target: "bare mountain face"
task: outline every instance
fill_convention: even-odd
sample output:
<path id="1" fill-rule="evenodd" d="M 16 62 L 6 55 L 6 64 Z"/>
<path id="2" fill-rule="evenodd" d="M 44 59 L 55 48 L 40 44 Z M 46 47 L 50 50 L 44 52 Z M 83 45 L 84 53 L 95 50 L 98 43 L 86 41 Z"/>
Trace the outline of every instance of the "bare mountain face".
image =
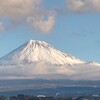
<path id="1" fill-rule="evenodd" d="M 51 64 L 60 65 L 69 64 L 71 65 L 76 64 L 80 64 L 85 63 L 79 59 L 68 54 L 62 52 L 56 49 L 50 45 L 43 41 L 31 40 L 29 41 L 18 48 L 12 51 L 8 54 L 0 59 L 2 64 L 4 63 L 7 64 L 23 64 L 37 62 L 42 62 L 40 61 L 46 62 Z"/>

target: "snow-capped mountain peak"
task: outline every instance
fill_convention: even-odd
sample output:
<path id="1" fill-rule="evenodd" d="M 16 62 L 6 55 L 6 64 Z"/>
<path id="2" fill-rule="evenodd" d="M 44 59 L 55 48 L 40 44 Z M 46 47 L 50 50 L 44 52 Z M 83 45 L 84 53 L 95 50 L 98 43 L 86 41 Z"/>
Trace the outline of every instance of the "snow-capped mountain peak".
<path id="1" fill-rule="evenodd" d="M 100 66 L 100 64 L 94 61 L 91 61 L 87 63 L 90 65 Z"/>
<path id="2" fill-rule="evenodd" d="M 77 58 L 66 53 L 64 53 L 55 48 L 47 43 L 43 41 L 33 40 L 31 40 L 22 45 L 18 48 L 12 51 L 0 59 L 0 78 L 11 79 L 23 79 L 23 78 L 27 79 L 31 78 L 29 79 L 74 79 L 75 80 L 79 79 L 90 80 L 90 79 L 94 80 L 99 79 L 100 81 L 100 64 L 99 64 L 95 62 L 85 62 Z"/>
<path id="3" fill-rule="evenodd" d="M 32 47 L 37 47 L 35 46 L 41 47 L 41 46 L 45 48 L 52 47 L 53 49 L 53 47 L 44 41 L 34 40 L 29 40 L 26 44 L 27 46 Z"/>
<path id="4" fill-rule="evenodd" d="M 53 64 L 60 65 L 69 64 L 73 65 L 71 64 L 79 64 L 84 62 L 82 61 L 81 60 L 70 55 L 62 52 L 54 48 L 54 47 L 43 41 L 34 40 L 30 40 L 18 48 L 14 50 L 5 56 L 1 58 L 1 61 L 4 62 L 6 61 L 8 63 L 17 64 L 21 63 L 25 63 L 40 62 L 42 61 L 47 62 Z"/>

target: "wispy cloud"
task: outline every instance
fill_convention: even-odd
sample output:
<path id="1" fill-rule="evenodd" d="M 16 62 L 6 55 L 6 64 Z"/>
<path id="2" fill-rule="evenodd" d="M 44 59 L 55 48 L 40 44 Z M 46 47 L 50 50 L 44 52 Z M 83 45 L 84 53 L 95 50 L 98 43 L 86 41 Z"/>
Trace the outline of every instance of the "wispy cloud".
<path id="1" fill-rule="evenodd" d="M 0 22 L 0 32 L 4 31 L 5 29 L 5 28 L 2 22 Z"/>
<path id="2" fill-rule="evenodd" d="M 100 0 L 66 0 L 67 2 L 67 7 L 68 11 L 75 12 L 100 12 Z"/>
<path id="3" fill-rule="evenodd" d="M 53 13 L 51 14 L 49 13 L 45 15 L 36 16 L 32 17 L 34 16 L 31 16 L 27 18 L 27 22 L 30 24 L 33 29 L 38 30 L 43 33 L 47 33 L 51 31 L 55 23 L 55 14 Z"/>
<path id="4" fill-rule="evenodd" d="M 52 12 L 52 15 L 50 14 L 52 10 L 48 11 L 48 15 L 46 17 L 47 17 L 45 21 L 46 9 L 46 8 L 43 7 L 43 0 L 1 0 L 0 3 L 0 17 L 2 17 L 6 18 L 11 21 L 12 25 L 12 26 L 22 24 L 27 24 L 29 26 L 31 25 L 33 28 L 34 29 L 41 31 L 42 33 L 46 33 L 50 32 L 53 27 L 55 20 L 55 14 L 54 16 Z"/>

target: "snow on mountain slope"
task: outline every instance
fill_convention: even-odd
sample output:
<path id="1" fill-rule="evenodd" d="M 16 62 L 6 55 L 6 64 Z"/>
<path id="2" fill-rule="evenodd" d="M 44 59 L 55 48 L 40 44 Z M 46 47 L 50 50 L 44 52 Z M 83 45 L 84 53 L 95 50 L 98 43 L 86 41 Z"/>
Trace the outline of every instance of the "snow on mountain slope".
<path id="1" fill-rule="evenodd" d="M 100 64 L 94 61 L 91 61 L 87 63 L 89 65 L 100 66 Z"/>
<path id="2" fill-rule="evenodd" d="M 62 52 L 56 49 L 50 45 L 43 41 L 31 40 L 29 41 L 18 48 L 14 50 L 5 56 L 0 59 L 0 79 L 37 79 L 65 79 L 88 80 L 100 80 L 100 64 L 99 64 L 95 62 L 84 62 L 81 60 L 68 54 Z"/>
<path id="3" fill-rule="evenodd" d="M 68 54 L 62 52 L 56 49 L 50 45 L 43 41 L 33 40 L 31 40 L 29 41 L 18 48 L 14 50 L 5 56 L 0 59 L 2 63 L 13 64 L 29 63 L 36 62 L 40 62 L 42 61 L 47 62 L 53 64 L 60 65 L 69 64 L 73 65 L 71 64 L 76 64 L 85 63 L 79 59 L 72 56 Z"/>

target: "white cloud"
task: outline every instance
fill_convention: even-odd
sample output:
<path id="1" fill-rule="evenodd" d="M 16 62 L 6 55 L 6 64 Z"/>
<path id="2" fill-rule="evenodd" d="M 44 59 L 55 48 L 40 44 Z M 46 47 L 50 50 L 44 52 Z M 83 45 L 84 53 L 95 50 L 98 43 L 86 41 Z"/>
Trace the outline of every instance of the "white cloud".
<path id="1" fill-rule="evenodd" d="M 31 15 L 32 23 L 29 25 L 32 25 L 33 28 L 46 33 L 50 31 L 53 28 L 55 16 L 53 14 L 52 16 L 48 14 L 46 17 L 47 17 L 47 20 L 44 19 L 46 11 L 46 10 L 43 6 L 43 0 L 0 0 L 0 16 L 8 19 L 11 20 L 11 21 L 13 25 L 11 26 L 22 24 L 26 24 L 28 26 L 29 23 L 27 23 L 27 18 L 28 20 Z M 42 15 L 44 17 L 39 17 Z M 48 12 L 50 12 L 49 10 Z"/>
<path id="2" fill-rule="evenodd" d="M 99 12 L 100 10 L 100 0 L 66 0 L 67 2 L 67 7 L 69 11 L 76 12 Z"/>
<path id="3" fill-rule="evenodd" d="M 41 62 L 38 63 L 34 63 L 22 65 L 14 65 L 0 66 L 0 79 L 2 79 L 4 77 L 9 79 L 10 78 L 15 78 L 19 79 L 22 78 L 26 79 L 33 78 L 33 79 L 35 78 L 52 79 L 72 79 L 76 80 L 74 79 L 81 80 L 100 80 L 100 72 L 99 74 L 100 70 L 100 65 L 87 64 L 71 65 L 73 66 L 69 65 L 58 66 L 47 63 Z"/>
<path id="4" fill-rule="evenodd" d="M 47 33 L 51 31 L 55 23 L 55 15 L 54 14 L 52 15 L 39 16 L 33 17 L 29 17 L 27 20 L 28 23 L 36 30 L 38 30 L 42 32 L 43 33 Z M 47 17 L 46 19 L 44 18 Z"/>
<path id="5" fill-rule="evenodd" d="M 0 66 L 0 76 L 13 76 L 11 77 L 17 76 L 18 77 L 19 76 L 28 78 L 26 77 L 30 77 L 35 75 L 39 76 L 37 75 L 46 75 L 59 74 L 63 74 L 61 73 L 66 74 L 64 73 L 71 74 L 69 73 L 68 72 L 68 71 L 64 65 L 63 67 L 54 65 L 47 63 L 41 62 L 37 62 L 39 63 L 35 63 L 23 65 L 12 65 Z"/>
<path id="6" fill-rule="evenodd" d="M 21 19 L 25 17 L 26 17 L 33 12 L 35 12 L 36 6 L 39 5 L 41 0 L 0 0 L 0 16 L 3 16 L 11 18 L 15 20 L 17 17 L 17 19 Z"/>
<path id="7" fill-rule="evenodd" d="M 4 25 L 1 21 L 0 23 L 0 32 L 4 31 L 5 29 Z"/>

